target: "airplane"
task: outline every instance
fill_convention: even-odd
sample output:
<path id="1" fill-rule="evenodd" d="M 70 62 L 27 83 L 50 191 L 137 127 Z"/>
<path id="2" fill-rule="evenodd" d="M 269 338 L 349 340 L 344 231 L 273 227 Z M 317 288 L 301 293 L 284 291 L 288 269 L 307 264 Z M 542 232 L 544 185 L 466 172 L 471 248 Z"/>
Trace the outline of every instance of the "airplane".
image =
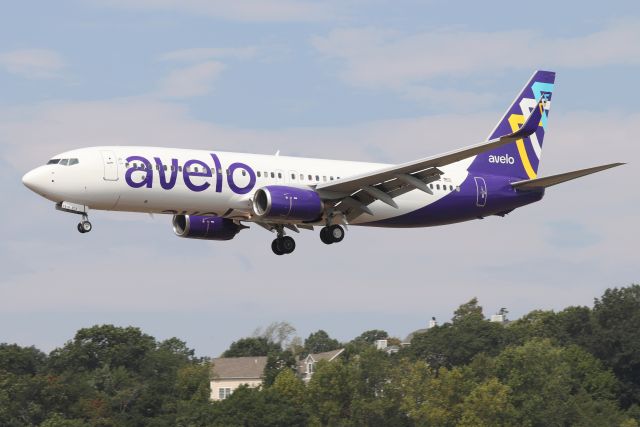
<path id="1" fill-rule="evenodd" d="M 614 163 L 543 177 L 537 176 L 556 74 L 550 71 L 536 71 L 509 107 L 486 141 L 442 154 L 395 165 L 359 162 L 226 152 L 138 146 L 106 146 L 77 149 L 56 155 L 45 164 L 26 173 L 22 180 L 26 187 L 54 203 L 57 210 L 82 215 L 76 229 L 81 233 L 90 233 L 89 210 L 122 211 L 172 215 L 173 232 L 180 237 L 223 241 L 232 239 L 251 222 L 277 234 L 270 247 L 276 255 L 291 254 L 297 245 L 288 233 L 320 227 L 320 239 L 325 245 L 343 241 L 346 226 L 396 227 L 422 227 L 444 225 L 493 216 L 504 216 L 517 208 L 542 200 L 547 187 L 622 165 Z"/>

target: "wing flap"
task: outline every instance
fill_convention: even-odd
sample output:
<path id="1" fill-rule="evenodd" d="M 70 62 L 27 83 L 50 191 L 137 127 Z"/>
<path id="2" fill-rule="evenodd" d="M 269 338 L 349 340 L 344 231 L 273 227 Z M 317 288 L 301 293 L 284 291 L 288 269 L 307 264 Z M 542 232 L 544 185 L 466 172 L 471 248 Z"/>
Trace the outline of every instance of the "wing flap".
<path id="1" fill-rule="evenodd" d="M 625 163 L 613 163 L 569 172 L 546 177 L 520 181 L 511 183 L 512 187 L 518 190 L 525 191 L 537 190 L 549 187 L 555 185 L 601 171 L 622 165 Z"/>

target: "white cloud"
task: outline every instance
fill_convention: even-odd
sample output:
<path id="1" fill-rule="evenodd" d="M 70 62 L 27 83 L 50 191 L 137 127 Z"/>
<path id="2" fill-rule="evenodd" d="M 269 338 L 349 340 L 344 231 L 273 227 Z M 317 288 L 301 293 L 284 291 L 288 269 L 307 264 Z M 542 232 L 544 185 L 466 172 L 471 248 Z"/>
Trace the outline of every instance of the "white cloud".
<path id="1" fill-rule="evenodd" d="M 303 21 L 320 21 L 335 16 L 335 12 L 331 2 L 326 2 L 307 0 L 235 0 L 231 1 L 223 0 L 93 0 L 99 4 L 130 9 L 148 9 L 173 11 L 203 15 L 230 20 L 259 22 L 263 21 L 272 22 Z"/>
<path id="2" fill-rule="evenodd" d="M 60 54 L 52 50 L 38 49 L 23 49 L 0 53 L 0 68 L 4 68 L 7 72 L 31 79 L 49 79 L 59 77 L 60 73 L 65 67 L 65 63 Z"/>
<path id="3" fill-rule="evenodd" d="M 192 48 L 177 50 L 165 53 L 159 57 L 162 61 L 197 62 L 224 57 L 229 57 L 239 59 L 247 59 L 253 57 L 256 53 L 256 47 L 241 47 L 239 48 Z"/>
<path id="4" fill-rule="evenodd" d="M 341 60 L 344 64 L 341 73 L 342 78 L 351 85 L 373 88 L 381 88 L 397 92 L 403 96 L 418 98 L 439 102 L 444 98 L 440 95 L 447 90 L 434 83 L 435 79 L 463 77 L 474 73 L 497 72 L 512 69 L 534 69 L 546 67 L 591 67 L 611 65 L 640 65 L 640 21 L 621 21 L 595 33 L 574 37 L 551 37 L 533 30 L 489 32 L 456 31 L 447 29 L 411 34 L 374 28 L 357 28 L 332 30 L 327 36 L 313 38 L 312 42 L 316 49 L 328 58 Z"/>
<path id="5" fill-rule="evenodd" d="M 183 98 L 206 95 L 213 90 L 213 84 L 217 77 L 221 74 L 225 67 L 223 63 L 216 61 L 207 61 L 205 62 L 172 71 L 164 78 L 160 81 L 158 91 L 154 94 L 161 97 L 174 98 Z"/>

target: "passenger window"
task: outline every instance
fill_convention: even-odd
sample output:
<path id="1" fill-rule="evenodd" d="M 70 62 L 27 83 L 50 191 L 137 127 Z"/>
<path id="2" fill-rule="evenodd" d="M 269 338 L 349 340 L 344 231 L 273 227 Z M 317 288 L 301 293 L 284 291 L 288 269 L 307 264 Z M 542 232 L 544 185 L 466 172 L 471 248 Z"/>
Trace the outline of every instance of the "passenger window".
<path id="1" fill-rule="evenodd" d="M 330 176 L 330 180 L 334 180 L 334 177 L 332 176 Z"/>
<path id="2" fill-rule="evenodd" d="M 167 165 L 163 165 L 164 172 L 165 171 L 167 171 Z"/>
<path id="3" fill-rule="evenodd" d="M 69 166 L 74 165 L 79 163 L 79 160 L 77 158 L 73 158 L 69 160 Z"/>
<path id="4" fill-rule="evenodd" d="M 453 191 L 453 187 L 451 184 L 449 187 L 450 191 Z"/>
<path id="5" fill-rule="evenodd" d="M 320 180 L 319 176 L 317 174 L 316 177 L 315 176 L 317 182 L 321 181 Z"/>
<path id="6" fill-rule="evenodd" d="M 257 171 L 257 177 L 261 177 L 261 172 L 259 171 Z"/>
<path id="7" fill-rule="evenodd" d="M 270 173 L 271 178 L 275 178 L 275 173 L 273 172 Z"/>
<path id="8" fill-rule="evenodd" d="M 200 172 L 199 171 L 199 168 L 197 167 L 194 168 L 196 173 Z"/>
<path id="9" fill-rule="evenodd" d="M 282 175 L 279 171 L 278 176 L 278 178 L 281 179 L 282 177 Z"/>
<path id="10" fill-rule="evenodd" d="M 436 186 L 437 190 L 440 190 L 440 186 L 438 183 Z"/>
<path id="11" fill-rule="evenodd" d="M 242 170 L 241 174 L 242 172 L 242 176 L 246 176 L 246 171 L 244 170 Z"/>
<path id="12" fill-rule="evenodd" d="M 68 164 L 68 159 L 63 159 L 58 163 L 61 165 L 67 166 Z"/>
<path id="13" fill-rule="evenodd" d="M 308 180 L 311 181 L 312 179 L 312 175 L 308 175 Z"/>
<path id="14" fill-rule="evenodd" d="M 327 181 L 327 177 L 325 176 L 323 176 L 323 181 L 326 182 Z"/>
<path id="15" fill-rule="evenodd" d="M 294 180 L 295 180 L 295 174 L 292 173 L 291 175 L 291 179 Z"/>
<path id="16" fill-rule="evenodd" d="M 304 175 L 302 174 L 300 174 L 300 179 L 301 181 L 304 180 Z"/>
<path id="17" fill-rule="evenodd" d="M 265 171 L 264 173 L 264 177 L 267 178 L 268 176 L 268 172 Z"/>
<path id="18" fill-rule="evenodd" d="M 182 172 L 182 166 L 178 166 L 178 171 L 181 172 Z"/>
<path id="19" fill-rule="evenodd" d="M 433 186 L 433 184 L 429 184 L 429 188 L 431 189 L 435 188 Z"/>
<path id="20" fill-rule="evenodd" d="M 175 172 L 175 167 L 172 163 L 171 168 L 172 173 L 174 170 Z"/>

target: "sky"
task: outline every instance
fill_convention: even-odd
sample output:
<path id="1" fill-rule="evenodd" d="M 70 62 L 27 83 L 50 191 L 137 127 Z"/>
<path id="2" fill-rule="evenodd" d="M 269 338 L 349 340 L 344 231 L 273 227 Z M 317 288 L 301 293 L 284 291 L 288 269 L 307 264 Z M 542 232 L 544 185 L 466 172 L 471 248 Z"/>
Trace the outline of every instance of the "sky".
<path id="1" fill-rule="evenodd" d="M 368 329 L 383 329 L 400 338 L 425 325 L 432 316 L 445 323 L 459 305 L 477 296 L 487 317 L 505 306 L 512 320 L 534 309 L 562 309 L 570 305 L 589 305 L 608 288 L 640 282 L 639 226 L 640 90 L 640 4 L 636 1 L 580 2 L 538 1 L 534 7 L 515 8 L 512 1 L 473 2 L 364 0 L 317 1 L 305 0 L 63 0 L 52 2 L 27 0 L 6 3 L 0 16 L 0 191 L 6 203 L 0 215 L 0 341 L 29 345 L 48 351 L 64 344 L 80 328 L 105 323 L 136 326 L 159 339 L 179 336 L 199 355 L 216 357 L 234 341 L 276 321 L 289 321 L 302 339 L 321 328 L 340 340 L 349 340 Z M 436 154 L 483 141 L 535 69 L 550 69 L 558 73 L 540 170 L 542 176 L 620 160 L 628 165 L 549 189 L 542 201 L 507 215 L 442 227 L 404 230 L 351 227 L 340 245 L 322 245 L 316 232 L 301 231 L 294 254 L 276 258 L 270 251 L 271 233 L 255 225 L 228 242 L 194 241 L 173 236 L 170 216 L 92 211 L 93 232 L 82 235 L 76 231 L 77 216 L 55 211 L 53 204 L 22 187 L 21 175 L 62 151 L 94 145 L 145 145 L 315 157 L 395 163 Z"/>

